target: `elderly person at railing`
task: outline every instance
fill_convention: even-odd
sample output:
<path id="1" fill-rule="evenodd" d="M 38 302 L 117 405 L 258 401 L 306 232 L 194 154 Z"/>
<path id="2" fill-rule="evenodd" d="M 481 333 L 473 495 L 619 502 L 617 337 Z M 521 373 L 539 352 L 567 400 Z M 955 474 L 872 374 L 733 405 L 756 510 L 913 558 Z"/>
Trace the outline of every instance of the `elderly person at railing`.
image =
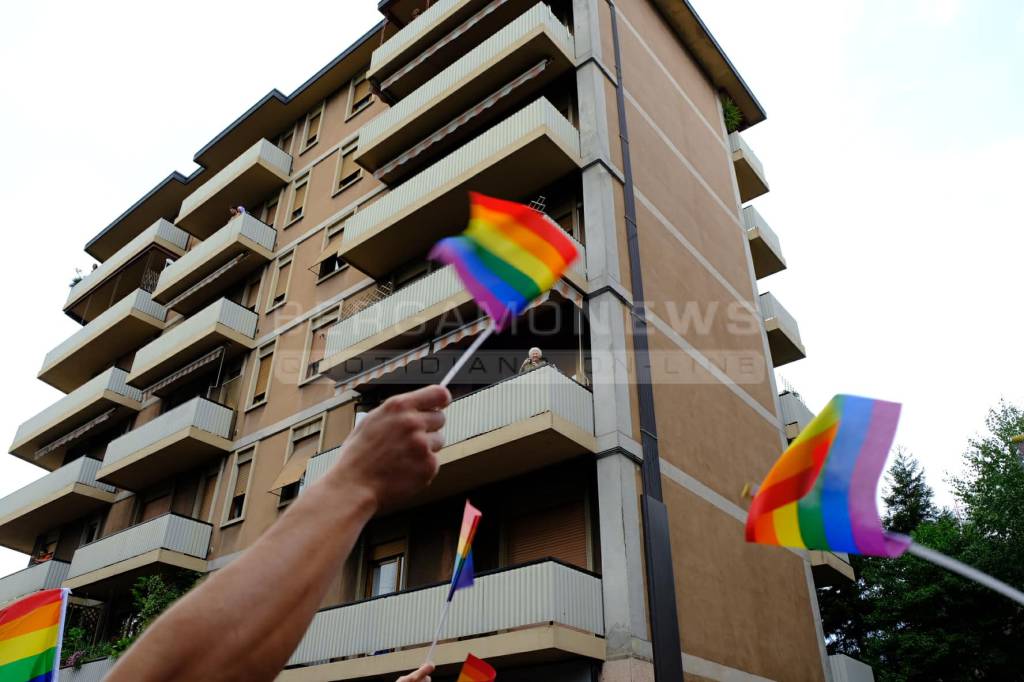
<path id="1" fill-rule="evenodd" d="M 247 212 L 244 206 L 240 205 L 236 206 L 229 206 L 229 212 L 232 218 L 242 215 L 246 214 Z"/>
<path id="2" fill-rule="evenodd" d="M 452 399 L 444 387 L 431 386 L 390 398 L 360 421 L 343 444 L 337 464 L 290 505 L 284 515 L 238 558 L 214 573 L 155 621 L 137 642 L 125 652 L 106 678 L 106 682 L 166 682 L 184 680 L 256 682 L 275 679 L 291 656 L 367 522 L 379 512 L 408 500 L 432 482 L 439 466 L 436 454 L 443 446 L 444 409 Z M 429 682 L 434 665 L 427 663 L 398 682 Z"/>
<path id="3" fill-rule="evenodd" d="M 537 347 L 531 347 L 528 352 L 528 356 L 522 364 L 519 370 L 519 374 L 524 374 L 549 364 L 547 360 L 543 356 L 541 350 Z"/>

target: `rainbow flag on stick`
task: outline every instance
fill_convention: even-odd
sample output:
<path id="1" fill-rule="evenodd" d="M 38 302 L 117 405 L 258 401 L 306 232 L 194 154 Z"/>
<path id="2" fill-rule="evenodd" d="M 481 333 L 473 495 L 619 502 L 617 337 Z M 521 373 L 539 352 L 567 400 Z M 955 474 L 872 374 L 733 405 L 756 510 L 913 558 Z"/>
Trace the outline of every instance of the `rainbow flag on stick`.
<path id="1" fill-rule="evenodd" d="M 465 504 L 464 513 L 457 550 L 454 568 L 449 590 L 446 601 L 450 602 L 457 590 L 473 586 L 475 574 L 473 563 L 472 544 L 482 513 L 467 500 Z"/>
<path id="2" fill-rule="evenodd" d="M 69 589 L 58 588 L 37 592 L 0 609 L 0 679 L 4 682 L 55 682 L 59 675 L 60 651 Z"/>
<path id="3" fill-rule="evenodd" d="M 472 654 L 468 654 L 456 682 L 494 682 L 497 673 L 494 668 L 485 661 L 476 657 Z"/>

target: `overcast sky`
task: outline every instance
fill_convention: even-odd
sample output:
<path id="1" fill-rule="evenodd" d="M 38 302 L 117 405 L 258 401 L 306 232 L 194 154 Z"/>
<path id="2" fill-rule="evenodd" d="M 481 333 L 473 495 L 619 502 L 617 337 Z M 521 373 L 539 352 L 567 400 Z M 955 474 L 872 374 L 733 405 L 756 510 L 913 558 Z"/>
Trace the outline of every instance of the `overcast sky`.
<path id="1" fill-rule="evenodd" d="M 1024 278 L 1024 214 L 1019 203 L 1024 134 L 1024 6 L 1015 0 L 866 2 L 691 0 L 766 109 L 770 118 L 744 135 L 764 164 L 773 191 L 754 203 L 781 239 L 789 270 L 762 281 L 798 319 L 809 358 L 781 369 L 816 411 L 836 392 L 851 392 L 905 403 L 897 440 L 921 458 L 942 502 L 951 501 L 945 483 L 969 437 L 982 429 L 986 410 L 1001 398 L 1024 403 L 1024 366 L 1020 356 L 1024 330 L 1020 286 Z M 0 127 L 7 134 L 0 179 L 5 265 L 0 271 L 8 322 L 0 366 L 8 389 L 0 417 L 0 440 L 9 445 L 19 424 L 61 396 L 35 378 L 44 354 L 78 328 L 60 312 L 76 267 L 87 271 L 93 261 L 82 251 L 85 242 L 172 170 L 192 171 L 192 154 L 274 86 L 287 94 L 377 22 L 376 0 L 307 0 L 297 12 L 278 2 L 101 2 L 35 2 L 10 5 L 0 26 L 0 75 L 5 91 Z M 0 496 L 17 490 L 43 471 L 6 455 L 0 459 Z M 0 549 L 0 576 L 23 567 L 24 556 Z"/>

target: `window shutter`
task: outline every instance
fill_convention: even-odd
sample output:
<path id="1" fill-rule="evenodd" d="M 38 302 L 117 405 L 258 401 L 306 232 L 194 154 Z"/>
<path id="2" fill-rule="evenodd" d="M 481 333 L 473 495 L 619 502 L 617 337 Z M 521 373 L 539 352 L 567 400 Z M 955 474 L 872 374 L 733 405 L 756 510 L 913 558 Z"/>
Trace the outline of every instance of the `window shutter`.
<path id="1" fill-rule="evenodd" d="M 235 482 L 233 493 L 233 497 L 237 497 L 243 495 L 246 490 L 251 467 L 251 459 L 241 463 L 237 466 Z"/>
<path id="2" fill-rule="evenodd" d="M 265 356 L 260 358 L 259 362 L 257 378 L 253 396 L 255 401 L 260 400 L 260 396 L 265 395 L 268 387 L 273 355 L 273 353 L 270 353 Z"/>
<path id="3" fill-rule="evenodd" d="M 310 116 L 307 123 L 307 129 L 306 144 L 307 146 L 316 141 L 319 133 L 322 110 L 320 110 Z"/>
<path id="4" fill-rule="evenodd" d="M 290 276 L 291 262 L 287 262 L 279 267 L 275 288 L 274 301 L 276 301 L 285 295 L 287 288 L 289 276 Z"/>
<path id="5" fill-rule="evenodd" d="M 302 213 L 308 185 L 308 181 L 296 187 L 292 205 L 291 217 L 294 219 L 300 216 Z"/>
<path id="6" fill-rule="evenodd" d="M 548 557 L 552 557 L 584 569 L 588 568 L 586 545 L 586 527 L 583 501 L 579 500 L 555 507 L 529 513 L 511 520 L 507 525 L 507 552 L 509 565 L 516 565 Z"/>

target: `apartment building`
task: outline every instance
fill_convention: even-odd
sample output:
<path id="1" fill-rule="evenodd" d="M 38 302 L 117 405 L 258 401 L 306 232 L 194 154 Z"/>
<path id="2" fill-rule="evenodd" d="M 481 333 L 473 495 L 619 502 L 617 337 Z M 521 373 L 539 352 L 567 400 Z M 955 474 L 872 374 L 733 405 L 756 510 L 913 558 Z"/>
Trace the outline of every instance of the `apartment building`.
<path id="1" fill-rule="evenodd" d="M 763 167 L 740 133 L 766 116 L 753 95 L 686 0 L 381 0 L 382 22 L 288 96 L 273 90 L 198 151 L 196 173 L 170 175 L 85 245 L 99 266 L 71 289 L 63 311 L 83 326 L 45 356 L 38 377 L 66 395 L 21 424 L 9 452 L 50 472 L 0 501 L 0 544 L 32 555 L 27 569 L 0 579 L 0 601 L 59 584 L 73 588 L 76 621 L 109 639 L 123 629 L 134 580 L 144 575 L 215 571 L 231 562 L 333 463 L 360 415 L 392 394 L 435 381 L 486 324 L 451 270 L 424 260 L 430 245 L 466 225 L 469 189 L 529 204 L 553 218 L 578 244 L 583 257 L 511 330 L 487 340 L 475 361 L 455 378 L 439 478 L 419 499 L 370 523 L 280 680 L 391 679 L 422 661 L 453 560 L 462 504 L 468 496 L 485 513 L 475 546 L 478 585 L 459 596 L 436 657 L 444 680 L 470 651 L 496 665 L 502 680 L 567 680 L 730 679 L 821 680 L 829 677 L 812 579 L 831 559 L 744 543 L 745 486 L 760 481 L 786 443 L 791 411 L 777 391 L 773 368 L 805 356 L 796 321 L 760 280 L 786 267 L 779 240 L 749 201 L 769 190 Z M 109 660 L 62 671 L 62 680 L 99 680 Z M 549 364 L 521 375 L 518 367 L 531 346 L 541 347 Z M 736 132 L 725 128 L 722 98 L 736 104 L 744 119 Z"/>

